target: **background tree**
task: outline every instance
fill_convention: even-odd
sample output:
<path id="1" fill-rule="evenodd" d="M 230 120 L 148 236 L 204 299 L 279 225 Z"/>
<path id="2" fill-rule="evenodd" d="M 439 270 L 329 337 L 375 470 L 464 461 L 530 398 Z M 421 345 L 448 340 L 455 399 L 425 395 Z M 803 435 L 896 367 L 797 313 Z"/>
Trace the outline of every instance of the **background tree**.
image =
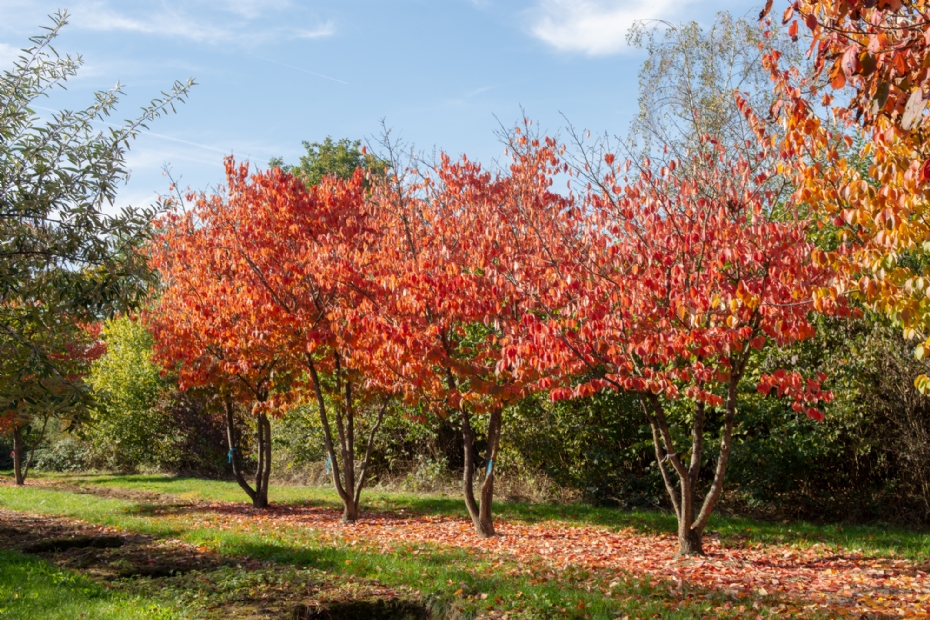
<path id="1" fill-rule="evenodd" d="M 55 329 L 35 333 L 35 325 L 24 326 L 22 333 L 34 344 L 48 354 L 50 363 L 54 364 L 55 372 L 47 372 L 48 367 L 31 349 L 23 348 L 7 352 L 14 354 L 3 358 L 0 364 L 6 378 L 16 377 L 21 380 L 6 387 L 5 412 L 0 417 L 0 431 L 12 434 L 14 480 L 17 485 L 24 484 L 34 458 L 36 449 L 42 444 L 50 424 L 66 428 L 83 419 L 94 398 L 83 380 L 93 361 L 101 355 L 106 347 L 98 340 L 99 328 L 95 326 L 85 326 L 69 317 L 59 317 L 58 322 L 50 323 Z"/>
<path id="2" fill-rule="evenodd" d="M 701 136 L 710 135 L 751 157 L 760 153 L 752 126 L 736 105 L 734 93 L 739 91 L 755 109 L 766 110 L 776 101 L 769 73 L 761 64 L 764 54 L 777 50 L 781 57 L 804 72 L 806 61 L 798 47 L 783 32 L 770 31 L 764 35 L 755 22 L 744 18 L 734 18 L 727 12 L 719 12 L 711 26 L 704 27 L 696 22 L 677 24 L 646 22 L 635 22 L 626 37 L 631 45 L 646 52 L 647 57 L 639 71 L 639 111 L 624 142 L 630 158 L 636 163 L 647 157 L 664 166 L 668 160 L 686 161 L 688 153 L 708 148 Z"/>
<path id="3" fill-rule="evenodd" d="M 79 435 L 89 444 L 88 465 L 119 471 L 158 470 L 215 476 L 225 472 L 227 461 L 227 454 L 224 420 L 210 408 L 206 397 L 195 390 L 179 392 L 176 375 L 163 372 L 163 368 L 152 360 L 154 343 L 151 334 L 141 322 L 125 315 L 104 322 L 100 336 L 106 346 L 106 353 L 94 362 L 87 377 L 95 399 L 88 418 L 79 430 Z"/>
<path id="4" fill-rule="evenodd" d="M 145 291 L 148 269 L 135 250 L 147 237 L 153 209 L 127 208 L 115 216 L 104 212 L 114 202 L 119 184 L 128 177 L 125 156 L 130 140 L 146 127 L 145 123 L 162 115 L 185 98 L 194 82 L 176 83 L 171 91 L 152 101 L 135 120 L 102 132 L 93 126 L 115 111 L 121 92 L 119 85 L 109 91 L 96 93 L 94 103 L 82 110 L 57 112 L 44 124 L 32 109 L 34 102 L 75 76 L 82 64 L 81 57 L 59 56 L 50 45 L 67 22 L 66 12 L 54 14 L 46 34 L 30 39 L 32 44 L 0 79 L 0 305 L 0 358 L 17 362 L 0 376 L 0 411 L 17 411 L 11 430 L 17 438 L 21 430 L 49 416 L 78 415 L 86 410 L 86 386 L 67 364 L 74 359 L 68 350 L 80 339 L 81 327 L 139 302 Z"/>
<path id="5" fill-rule="evenodd" d="M 334 143 L 331 137 L 326 137 L 323 143 L 303 141 L 302 144 L 307 153 L 301 156 L 297 165 L 287 165 L 281 157 L 272 158 L 269 162 L 269 168 L 277 167 L 300 178 L 309 186 L 318 185 L 327 175 L 346 180 L 352 177 L 357 169 L 379 174 L 385 170 L 386 161 L 367 153 L 360 140 L 351 140 L 345 137 Z"/>

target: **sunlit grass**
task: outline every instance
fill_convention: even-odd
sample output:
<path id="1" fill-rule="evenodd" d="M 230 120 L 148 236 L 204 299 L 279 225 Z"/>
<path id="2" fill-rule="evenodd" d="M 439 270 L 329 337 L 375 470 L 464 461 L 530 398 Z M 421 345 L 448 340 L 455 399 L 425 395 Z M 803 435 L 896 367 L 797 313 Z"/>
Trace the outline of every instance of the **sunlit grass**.
<path id="1" fill-rule="evenodd" d="M 413 587 L 423 599 L 445 610 L 454 608 L 468 616 L 492 610 L 519 611 L 523 618 L 577 617 L 610 618 L 625 614 L 635 617 L 693 618 L 720 611 L 727 602 L 725 594 L 698 591 L 672 592 L 666 581 L 609 570 L 568 569 L 556 571 L 533 559 L 518 561 L 467 549 L 420 543 L 397 543 L 385 549 L 353 544 L 297 523 L 266 526 L 247 520 L 221 528 L 205 527 L 196 513 L 174 510 L 154 511 L 130 501 L 33 487 L 19 488 L 0 486 L 0 507 L 24 512 L 75 517 L 92 523 L 174 538 L 233 557 L 248 558 L 283 566 L 312 569 L 339 579 L 375 580 L 390 587 Z M 227 490 L 223 483 L 173 480 L 142 480 L 137 478 L 126 482 L 150 490 L 183 489 L 189 492 L 192 485 L 213 499 L 224 497 Z M 178 600 L 177 588 L 165 581 L 157 592 L 143 591 L 153 597 L 164 596 L 165 587 L 175 592 L 171 600 Z M 224 573 L 197 575 L 208 583 Z M 407 506 L 407 511 L 422 510 L 425 506 Z M 389 494 L 393 507 L 399 498 Z"/>
<path id="2" fill-rule="evenodd" d="M 189 617 L 173 607 L 144 596 L 137 596 L 108 590 L 98 583 L 73 571 L 59 568 L 43 560 L 26 556 L 10 551 L 0 551 L 0 618 L 14 620 L 75 620 L 83 618 L 97 620 L 130 620 L 134 619 L 171 620 Z"/>
<path id="3" fill-rule="evenodd" d="M 930 531 L 878 525 L 839 524 L 827 525 L 804 522 L 777 523 L 715 515 L 710 522 L 709 531 L 718 533 L 726 544 L 794 544 L 804 546 L 821 543 L 835 546 L 854 552 L 897 556 L 918 560 L 930 560 Z M 528 522 L 553 521 L 582 525 L 599 525 L 614 528 L 630 527 L 646 533 L 676 533 L 676 523 L 673 515 L 659 511 L 627 511 L 576 504 L 559 504 L 495 501 L 494 510 L 496 517 Z M 77 484 L 119 487 L 175 495 L 180 498 L 216 501 L 242 502 L 246 499 L 240 488 L 233 482 L 156 475 L 70 474 L 40 474 L 43 479 L 59 480 Z M 364 509 L 378 511 L 468 517 L 461 499 L 443 495 L 394 492 L 372 489 L 363 492 Z M 312 486 L 271 485 L 270 495 L 272 502 L 291 504 L 303 503 L 339 507 L 338 497 L 332 489 Z"/>

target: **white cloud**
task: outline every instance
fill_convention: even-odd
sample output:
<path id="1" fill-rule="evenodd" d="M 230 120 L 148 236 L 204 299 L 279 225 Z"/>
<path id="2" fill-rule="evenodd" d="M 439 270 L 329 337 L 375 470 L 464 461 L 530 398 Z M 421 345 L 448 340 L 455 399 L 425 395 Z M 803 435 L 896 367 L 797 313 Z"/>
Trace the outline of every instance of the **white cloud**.
<path id="1" fill-rule="evenodd" d="M 626 34 L 636 20 L 671 18 L 677 9 L 693 0 L 558 0 L 542 0 L 526 13 L 530 16 L 530 33 L 559 50 L 584 53 L 590 55 L 604 55 L 622 52 L 627 48 Z"/>
<path id="2" fill-rule="evenodd" d="M 15 46 L 2 43 L 0 43 L 0 71 L 4 70 L 8 70 L 12 68 L 15 61 L 21 54 L 20 49 Z"/>
<path id="3" fill-rule="evenodd" d="M 277 0 L 273 3 L 266 0 L 219 0 L 214 4 L 220 9 L 237 14 L 248 19 L 255 19 L 262 15 L 271 11 L 278 12 L 285 10 L 292 10 L 292 3 L 286 0 Z"/>
<path id="4" fill-rule="evenodd" d="M 153 5 L 151 14 L 135 16 L 115 10 L 103 2 L 87 3 L 76 7 L 71 13 L 71 22 L 78 28 L 100 31 L 120 31 L 183 39 L 203 43 L 236 43 L 255 44 L 272 40 L 304 38 L 309 39 L 326 37 L 336 33 L 333 21 L 318 23 L 309 28 L 295 27 L 271 27 L 254 23 L 256 19 L 264 15 L 258 8 L 258 3 L 245 0 L 237 0 L 223 3 L 224 9 L 237 15 L 242 19 L 230 21 L 216 18 L 215 14 L 209 18 L 195 16 L 185 11 L 172 10 L 165 6 Z"/>

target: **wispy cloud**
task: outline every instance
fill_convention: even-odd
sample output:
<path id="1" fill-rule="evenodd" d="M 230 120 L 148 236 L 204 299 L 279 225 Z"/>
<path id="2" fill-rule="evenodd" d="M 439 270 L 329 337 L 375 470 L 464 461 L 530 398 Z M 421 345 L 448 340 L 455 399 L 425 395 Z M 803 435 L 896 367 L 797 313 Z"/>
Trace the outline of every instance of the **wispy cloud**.
<path id="1" fill-rule="evenodd" d="M 642 20 L 668 18 L 691 0 L 650 0 L 646 2 L 639 0 L 541 0 L 537 5 L 526 12 L 529 19 L 529 29 L 532 35 L 561 51 L 579 52 L 589 55 L 606 55 L 621 52 L 627 48 L 626 33 L 635 21 Z"/>
<path id="2" fill-rule="evenodd" d="M 463 97 L 469 98 L 473 97 L 488 91 L 494 88 L 493 86 L 483 86 L 468 92 Z"/>
<path id="3" fill-rule="evenodd" d="M 348 82 L 319 73 L 314 72 L 295 66 L 259 56 L 256 56 L 256 58 L 291 69 L 322 78 L 346 85 L 348 85 Z"/>
<path id="4" fill-rule="evenodd" d="M 265 16 L 258 9 L 259 3 L 246 0 L 238 0 L 223 3 L 223 8 L 240 19 L 217 19 L 215 13 L 208 19 L 187 11 L 155 4 L 146 15 L 135 15 L 120 11 L 103 2 L 94 2 L 78 5 L 72 12 L 72 23 L 78 28 L 100 31 L 120 31 L 174 38 L 180 38 L 195 42 L 212 44 L 223 43 L 256 44 L 268 41 L 287 39 L 313 39 L 331 36 L 335 33 L 335 25 L 332 21 L 318 22 L 310 27 L 290 26 L 267 26 L 263 23 L 255 23 L 258 17 Z"/>
<path id="5" fill-rule="evenodd" d="M 288 11 L 293 12 L 293 4 L 288 0 L 277 0 L 273 3 L 266 0 L 217 0 L 211 4 L 217 8 L 236 14 L 251 20 L 259 17 L 272 11 L 277 12 Z"/>
<path id="6" fill-rule="evenodd" d="M 16 59 L 20 56 L 21 53 L 20 49 L 12 45 L 0 43 L 0 70 L 6 70 L 11 69 Z"/>

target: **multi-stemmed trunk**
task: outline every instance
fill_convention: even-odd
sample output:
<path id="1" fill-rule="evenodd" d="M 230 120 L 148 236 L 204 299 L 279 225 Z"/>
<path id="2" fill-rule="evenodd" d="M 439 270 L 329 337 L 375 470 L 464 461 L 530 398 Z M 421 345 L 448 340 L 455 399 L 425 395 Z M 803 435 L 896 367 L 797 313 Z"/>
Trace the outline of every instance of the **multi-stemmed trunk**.
<path id="1" fill-rule="evenodd" d="M 240 456 L 241 452 L 239 437 L 234 424 L 234 413 L 232 401 L 227 397 L 225 401 L 227 438 L 229 447 L 229 459 L 235 479 L 239 485 L 252 501 L 254 507 L 263 509 L 268 507 L 268 491 L 271 467 L 271 431 L 270 422 L 264 412 L 256 416 L 258 452 L 258 459 L 254 487 L 247 481 L 242 470 Z"/>
<path id="2" fill-rule="evenodd" d="M 477 451 L 475 445 L 475 434 L 468 411 L 464 407 L 461 410 L 464 457 L 463 490 L 467 509 L 479 536 L 483 538 L 491 537 L 495 534 L 492 511 L 494 480 L 494 464 L 499 450 L 502 421 L 502 408 L 495 408 L 490 412 L 487 439 L 487 459 L 486 474 L 480 490 L 480 503 L 476 500 L 474 492 L 474 481 L 477 465 Z"/>
<path id="3" fill-rule="evenodd" d="M 360 470 L 356 472 L 355 461 L 355 411 L 352 379 L 345 378 L 344 391 L 339 395 L 343 403 L 334 407 L 334 418 L 338 436 L 340 453 L 338 459 L 336 452 L 327 404 L 313 359 L 308 355 L 307 362 L 315 392 L 333 484 L 343 504 L 343 523 L 353 523 L 359 518 L 361 493 L 365 483 L 367 470 L 374 444 L 375 436 L 382 423 L 389 401 L 385 398 L 378 410 L 377 417 L 369 432 Z"/>
<path id="4" fill-rule="evenodd" d="M 706 417 L 706 406 L 702 401 L 696 404 L 692 429 L 691 457 L 687 467 L 676 452 L 663 406 L 659 398 L 651 393 L 642 396 L 644 408 L 652 429 L 654 446 L 659 469 L 678 521 L 679 556 L 703 555 L 703 534 L 710 516 L 721 494 L 731 449 L 732 434 L 736 409 L 737 386 L 746 366 L 745 354 L 730 373 L 717 464 L 712 483 L 698 510 L 698 486 L 704 443 L 704 425 Z M 669 464 L 677 479 L 678 489 L 666 463 Z"/>

